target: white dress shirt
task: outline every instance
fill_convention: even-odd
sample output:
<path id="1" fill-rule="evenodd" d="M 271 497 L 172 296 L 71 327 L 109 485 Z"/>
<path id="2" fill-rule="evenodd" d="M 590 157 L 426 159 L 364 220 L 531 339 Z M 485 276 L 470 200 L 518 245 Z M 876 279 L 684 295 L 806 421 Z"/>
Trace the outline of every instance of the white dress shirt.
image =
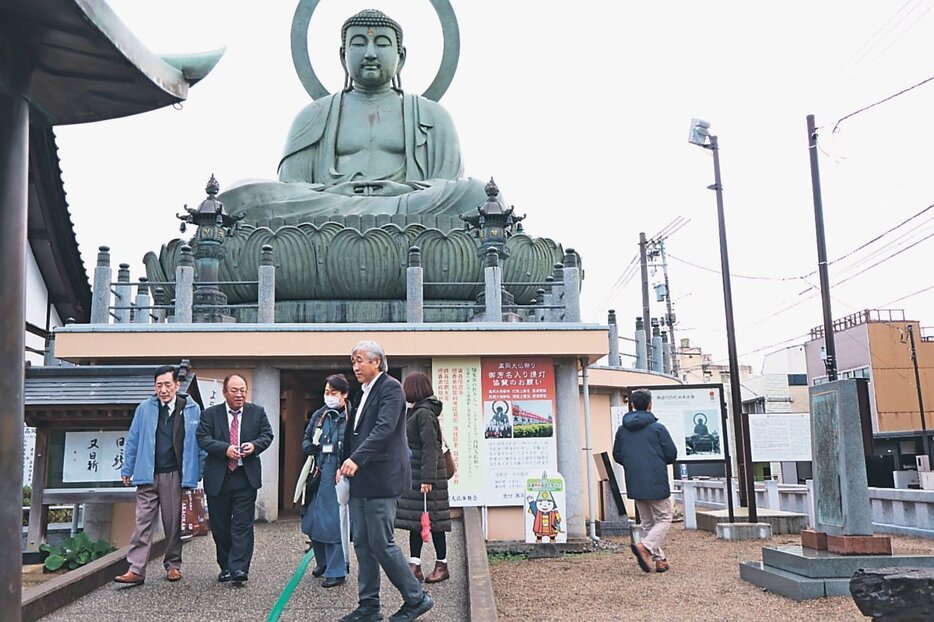
<path id="1" fill-rule="evenodd" d="M 359 428 L 362 417 L 362 415 L 367 398 L 371 388 L 378 378 L 383 374 L 381 370 L 371 381 L 362 385 L 362 397 L 360 403 L 357 408 L 354 426 L 355 433 Z"/>

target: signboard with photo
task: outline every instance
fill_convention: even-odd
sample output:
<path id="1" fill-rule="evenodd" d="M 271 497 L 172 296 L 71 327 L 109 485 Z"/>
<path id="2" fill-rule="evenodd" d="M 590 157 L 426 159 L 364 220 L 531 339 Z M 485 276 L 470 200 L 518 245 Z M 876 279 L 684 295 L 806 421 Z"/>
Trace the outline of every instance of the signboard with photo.
<path id="1" fill-rule="evenodd" d="M 523 491 L 525 499 L 525 531 L 527 543 L 567 543 L 567 534 L 563 521 L 562 515 L 566 507 L 564 478 L 559 472 L 546 470 L 529 472 L 525 478 L 525 485 Z"/>
<path id="2" fill-rule="evenodd" d="M 525 503 L 524 484 L 529 470 L 542 468 L 557 471 L 557 456 L 555 434 L 555 392 L 553 359 L 541 357 L 522 358 L 481 358 L 481 383 L 483 434 L 483 456 L 486 470 L 485 489 L 479 504 L 491 506 L 518 505 Z"/>
<path id="3" fill-rule="evenodd" d="M 723 387 L 719 385 L 691 385 L 647 387 L 652 393 L 652 412 L 667 429 L 678 450 L 678 462 L 701 461 L 723 461 L 725 456 L 724 447 L 725 436 L 722 427 Z M 614 437 L 628 409 L 623 407 L 613 407 L 612 412 L 612 431 Z"/>

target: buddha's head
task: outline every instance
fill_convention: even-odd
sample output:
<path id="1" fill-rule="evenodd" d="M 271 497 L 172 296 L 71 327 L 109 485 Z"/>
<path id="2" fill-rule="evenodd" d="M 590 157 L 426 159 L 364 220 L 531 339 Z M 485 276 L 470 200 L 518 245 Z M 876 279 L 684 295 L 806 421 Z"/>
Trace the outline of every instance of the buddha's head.
<path id="1" fill-rule="evenodd" d="M 376 89 L 390 85 L 395 89 L 401 91 L 401 70 L 405 60 L 406 53 L 403 43 L 403 35 L 401 27 L 397 22 L 379 10 L 367 9 L 352 16 L 345 21 L 342 27 L 341 59 L 345 72 L 345 91 L 356 85 L 368 90 Z"/>

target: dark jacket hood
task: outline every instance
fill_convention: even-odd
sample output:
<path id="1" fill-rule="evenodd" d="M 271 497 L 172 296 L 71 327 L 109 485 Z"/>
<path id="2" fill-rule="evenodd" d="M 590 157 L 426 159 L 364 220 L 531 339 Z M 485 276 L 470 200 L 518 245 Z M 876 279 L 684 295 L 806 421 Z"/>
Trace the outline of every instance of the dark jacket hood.
<path id="1" fill-rule="evenodd" d="M 627 429 L 633 431 L 641 429 L 657 421 L 657 419 L 654 414 L 648 411 L 631 411 L 624 416 L 622 425 Z"/>
<path id="2" fill-rule="evenodd" d="M 418 402 L 413 406 L 412 411 L 420 409 L 426 409 L 433 413 L 437 418 L 441 414 L 443 406 L 442 402 L 437 397 L 432 395 Z"/>

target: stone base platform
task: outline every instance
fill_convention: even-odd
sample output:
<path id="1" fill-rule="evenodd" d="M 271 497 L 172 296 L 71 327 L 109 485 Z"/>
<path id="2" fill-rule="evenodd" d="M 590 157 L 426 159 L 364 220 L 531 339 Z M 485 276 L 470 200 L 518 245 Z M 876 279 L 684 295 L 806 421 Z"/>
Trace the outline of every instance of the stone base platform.
<path id="1" fill-rule="evenodd" d="M 934 555 L 904 556 L 878 555 L 841 555 L 795 545 L 762 548 L 762 561 L 749 561 L 740 563 L 740 578 L 772 592 L 798 601 L 835 596 L 850 596 L 849 582 L 856 569 L 883 568 L 892 566 L 934 568 Z"/>
<path id="2" fill-rule="evenodd" d="M 743 540 L 766 540 L 772 537 L 771 525 L 765 522 L 751 523 L 718 523 L 716 526 L 716 533 L 718 538 L 726 540 L 740 541 Z"/>
<path id="3" fill-rule="evenodd" d="M 796 534 L 806 527 L 808 518 L 805 514 L 758 508 L 757 517 L 759 522 L 770 523 L 772 534 Z M 718 510 L 696 511 L 697 529 L 716 533 L 718 523 L 725 523 L 729 522 L 728 509 Z M 734 509 L 734 517 L 737 522 L 748 522 L 748 508 L 739 507 Z"/>
<path id="4" fill-rule="evenodd" d="M 629 536 L 632 530 L 633 523 L 627 519 L 625 520 L 614 520 L 596 521 L 595 526 L 597 534 L 601 537 L 612 536 Z"/>

